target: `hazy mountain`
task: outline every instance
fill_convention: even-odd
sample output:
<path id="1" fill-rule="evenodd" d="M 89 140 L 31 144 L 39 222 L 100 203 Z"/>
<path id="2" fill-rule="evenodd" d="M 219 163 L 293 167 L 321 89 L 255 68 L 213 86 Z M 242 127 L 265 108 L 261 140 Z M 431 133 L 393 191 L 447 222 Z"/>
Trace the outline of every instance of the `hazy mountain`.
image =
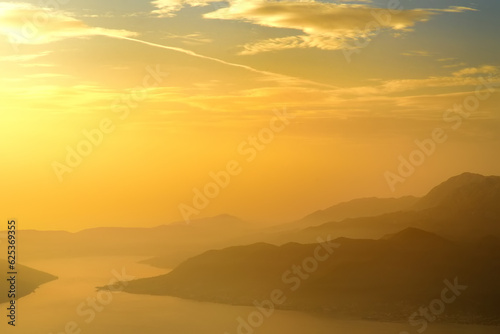
<path id="1" fill-rule="evenodd" d="M 494 205 L 500 202 L 500 176 L 485 176 L 478 174 L 468 173 L 464 173 L 451 178 L 435 187 L 426 195 L 417 201 L 412 209 L 419 210 L 440 206 L 444 206 L 449 208 L 464 207 L 468 208 L 485 207 L 494 207 L 500 211 L 500 207 Z"/>
<path id="2" fill-rule="evenodd" d="M 40 271 L 18 264 L 16 267 L 18 273 L 16 282 L 17 288 L 17 298 L 20 298 L 34 292 L 40 285 L 57 279 L 57 277 L 44 272 Z M 6 260 L 0 259 L 0 267 L 3 274 L 3 278 L 0 282 L 0 291 L 2 292 L 0 295 L 0 303 L 4 303 L 10 300 L 8 297 L 8 293 L 10 285 L 6 278 L 10 276 L 6 274 L 8 271 L 8 263 Z"/>
<path id="3" fill-rule="evenodd" d="M 368 238 L 379 238 L 387 234 L 392 234 L 408 227 L 415 227 L 434 232 L 455 240 L 474 240 L 489 235 L 500 236 L 500 225 L 497 218 L 500 214 L 499 176 L 488 177 L 476 174 L 466 173 L 451 178 L 432 189 L 427 195 L 421 198 L 407 197 L 391 199 L 365 198 L 342 203 L 311 214 L 298 221 L 267 229 L 252 231 L 238 235 L 233 235 L 234 239 L 228 240 L 225 246 L 251 244 L 259 242 L 265 242 L 278 245 L 290 242 L 315 243 L 319 235 L 325 238 L 329 235 L 333 237 Z M 181 254 L 171 253 L 158 258 L 151 259 L 145 262 L 160 267 L 172 267 L 180 260 L 196 254 L 194 251 Z M 310 226 L 330 218 L 334 221 L 314 226 Z M 356 217 L 337 221 L 346 216 Z M 367 216 L 370 214 L 383 213 L 385 214 Z"/>
<path id="4" fill-rule="evenodd" d="M 414 227 L 437 233 L 455 240 L 476 240 L 487 235 L 500 236 L 500 224 L 498 219 L 500 212 L 500 176 L 484 176 L 476 174 L 465 173 L 458 176 L 453 177 L 432 189 L 427 195 L 417 201 L 410 211 L 394 212 L 372 217 L 364 217 L 344 220 L 340 222 L 331 222 L 297 231 L 276 235 L 273 241 L 277 243 L 291 241 L 304 242 L 315 242 L 317 237 L 330 235 L 334 237 L 345 236 L 355 238 L 379 238 L 386 234 L 394 233 L 407 227 Z"/>
<path id="5" fill-rule="evenodd" d="M 395 233 L 407 227 L 414 227 L 437 233 L 453 240 L 476 240 L 487 235 L 500 236 L 500 226 L 498 220 L 500 210 L 500 177 L 465 173 L 448 180 L 437 186 L 421 199 L 406 197 L 395 199 L 379 199 L 375 198 L 361 199 L 339 204 L 325 210 L 318 211 L 294 223 L 284 225 L 276 229 L 263 229 L 232 216 L 225 215 L 195 220 L 188 224 L 181 222 L 150 228 L 95 228 L 73 233 L 58 231 L 19 231 L 24 241 L 23 253 L 26 259 L 54 258 L 84 256 L 129 255 L 151 257 L 146 263 L 162 267 L 172 267 L 184 260 L 208 249 L 264 242 L 280 245 L 288 242 L 315 243 L 318 236 L 361 238 L 379 238 L 386 234 Z M 334 221 L 301 229 L 301 227 L 313 225 L 327 219 Z M 356 217 L 337 221 L 346 216 Z M 371 214 L 375 216 L 362 217 Z"/>
<path id="6" fill-rule="evenodd" d="M 214 217 L 194 220 L 188 224 L 184 222 L 179 222 L 151 228 L 129 228 L 107 227 L 89 229 L 74 233 L 58 231 L 42 231 L 24 230 L 18 232 L 23 240 L 23 256 L 27 259 L 56 258 L 87 256 L 129 255 L 138 256 L 156 256 L 165 257 L 171 265 L 208 249 L 216 247 L 224 247 L 230 245 L 229 241 L 253 230 L 252 225 L 233 216 L 224 215 Z"/>
<path id="7" fill-rule="evenodd" d="M 380 215 L 386 213 L 409 210 L 411 208 L 416 204 L 419 199 L 412 196 L 405 196 L 407 197 L 395 198 L 362 198 L 340 203 L 323 210 L 319 210 L 297 221 L 279 226 L 279 228 L 284 229 L 304 228 L 334 221 L 341 221 L 348 218 L 366 217 Z"/>
<path id="8" fill-rule="evenodd" d="M 272 291 L 279 288 L 287 300 L 276 308 L 316 311 L 338 315 L 350 315 L 380 319 L 406 319 L 421 307 L 440 297 L 442 290 L 448 286 L 444 281 L 468 286 L 454 302 L 446 306 L 446 312 L 441 316 L 442 320 L 500 324 L 500 248 L 499 243 L 485 239 L 473 244 L 455 243 L 433 234 L 416 229 L 408 229 L 394 235 L 378 240 L 357 240 L 342 238 L 335 240 L 339 247 L 323 245 L 290 243 L 281 246 L 258 244 L 209 251 L 187 260 L 167 275 L 133 281 L 126 288 L 126 292 L 159 295 L 168 295 L 199 300 L 244 305 L 249 305 L 269 299 Z M 312 260 L 315 253 L 320 254 L 324 261 Z M 300 273 L 293 271 L 294 266 L 300 266 Z M 329 250 L 334 252 L 328 255 Z"/>

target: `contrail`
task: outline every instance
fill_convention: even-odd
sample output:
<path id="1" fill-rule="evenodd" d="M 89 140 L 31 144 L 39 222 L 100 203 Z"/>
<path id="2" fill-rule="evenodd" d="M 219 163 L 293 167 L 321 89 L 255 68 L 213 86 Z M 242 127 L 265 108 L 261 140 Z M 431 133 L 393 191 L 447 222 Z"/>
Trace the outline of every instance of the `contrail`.
<path id="1" fill-rule="evenodd" d="M 293 80 L 299 82 L 320 86 L 331 88 L 338 88 L 333 86 L 332 86 L 311 81 L 288 76 L 266 71 L 260 70 L 254 68 L 249 66 L 236 63 L 229 62 L 216 58 L 199 54 L 195 52 L 188 50 L 176 47 L 167 46 L 160 44 L 145 41 L 138 39 L 128 37 L 120 36 L 110 36 L 117 38 L 131 41 L 151 46 L 179 52 L 195 57 L 212 61 L 226 65 L 243 69 L 256 73 L 264 75 L 273 77 L 277 79 L 282 79 Z"/>

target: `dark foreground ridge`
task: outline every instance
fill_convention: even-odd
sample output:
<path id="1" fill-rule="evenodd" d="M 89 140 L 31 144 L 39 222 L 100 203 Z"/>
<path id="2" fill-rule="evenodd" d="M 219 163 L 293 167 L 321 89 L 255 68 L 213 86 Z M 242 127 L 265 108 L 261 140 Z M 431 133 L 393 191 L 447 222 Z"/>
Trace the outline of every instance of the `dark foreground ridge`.
<path id="1" fill-rule="evenodd" d="M 18 272 L 16 284 L 17 285 L 17 289 L 16 297 L 20 298 L 32 293 L 41 285 L 57 279 L 57 277 L 47 273 L 40 271 L 21 265 L 17 265 L 17 272 Z M 8 290 L 8 281 L 4 279 L 0 281 L 0 303 L 7 303 L 10 299 L 7 292 Z M 8 264 L 6 260 L 0 258 L 0 267 L 3 272 L 7 272 Z"/>
<path id="2" fill-rule="evenodd" d="M 271 292 L 279 289 L 286 300 L 275 308 L 318 312 L 334 315 L 344 315 L 383 320 L 405 320 L 422 306 L 443 297 L 453 301 L 445 305 L 446 309 L 439 317 L 440 321 L 500 325 L 500 240 L 493 237 L 483 239 L 475 243 L 460 243 L 452 242 L 437 235 L 414 228 L 410 228 L 379 240 L 357 240 L 340 238 L 318 250 L 318 244 L 301 244 L 293 243 L 277 246 L 262 243 L 209 251 L 184 262 L 169 274 L 130 282 L 125 291 L 132 293 L 174 296 L 198 300 L 239 305 L 254 305 L 255 301 L 269 300 Z"/>

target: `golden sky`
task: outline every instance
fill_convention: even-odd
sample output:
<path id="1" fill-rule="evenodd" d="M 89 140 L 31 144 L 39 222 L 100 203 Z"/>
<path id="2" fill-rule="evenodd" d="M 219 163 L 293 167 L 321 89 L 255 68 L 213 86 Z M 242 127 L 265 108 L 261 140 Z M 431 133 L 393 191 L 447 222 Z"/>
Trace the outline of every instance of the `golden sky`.
<path id="1" fill-rule="evenodd" d="M 0 2 L 0 151 L 2 162 L 0 202 L 4 218 L 17 217 L 21 228 L 78 230 L 96 226 L 154 226 L 186 218 L 193 219 L 227 213 L 251 221 L 278 222 L 292 220 L 319 209 L 356 197 L 421 195 L 446 178 L 466 171 L 500 175 L 499 147 L 499 47 L 498 39 L 500 6 L 497 0 L 283 1 L 140 0 L 136 1 L 55 0 Z M 214 173 L 230 168 L 234 171 L 227 183 L 213 187 Z M 196 188 L 203 194 L 207 185 L 210 196 L 203 207 L 195 208 Z"/>

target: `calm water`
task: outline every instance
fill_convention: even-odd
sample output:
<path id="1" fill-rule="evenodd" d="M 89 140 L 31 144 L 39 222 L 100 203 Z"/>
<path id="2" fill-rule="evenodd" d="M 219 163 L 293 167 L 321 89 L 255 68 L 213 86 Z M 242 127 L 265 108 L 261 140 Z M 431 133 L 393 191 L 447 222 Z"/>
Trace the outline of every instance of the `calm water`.
<path id="1" fill-rule="evenodd" d="M 113 294 L 111 300 L 101 299 L 96 304 L 98 311 L 94 311 L 86 302 L 98 296 L 95 287 L 107 284 L 114 277 L 113 270 L 121 273 L 123 268 L 126 274 L 139 278 L 162 274 L 168 271 L 135 263 L 141 258 L 121 257 L 108 257 L 104 258 L 84 258 L 69 260 L 57 260 L 29 262 L 23 264 L 57 275 L 59 279 L 42 286 L 34 293 L 18 301 L 17 327 L 6 326 L 6 304 L 2 304 L 2 314 L 1 333 L 34 334 L 76 334 L 80 333 L 99 334 L 143 334 L 156 333 L 183 334 L 237 334 L 237 318 L 241 316 L 245 318 L 256 309 L 249 307 L 239 307 L 192 301 L 169 297 L 135 295 L 117 292 Z M 328 319 L 298 312 L 276 311 L 272 316 L 266 319 L 261 327 L 256 328 L 253 332 L 240 332 L 247 334 L 333 334 L 381 334 L 391 333 L 398 334 L 402 331 L 417 333 L 415 329 L 404 323 L 385 323 Z M 500 328 L 480 326 L 430 324 L 425 334 L 500 334 Z M 83 305 L 79 313 L 76 310 Z"/>

